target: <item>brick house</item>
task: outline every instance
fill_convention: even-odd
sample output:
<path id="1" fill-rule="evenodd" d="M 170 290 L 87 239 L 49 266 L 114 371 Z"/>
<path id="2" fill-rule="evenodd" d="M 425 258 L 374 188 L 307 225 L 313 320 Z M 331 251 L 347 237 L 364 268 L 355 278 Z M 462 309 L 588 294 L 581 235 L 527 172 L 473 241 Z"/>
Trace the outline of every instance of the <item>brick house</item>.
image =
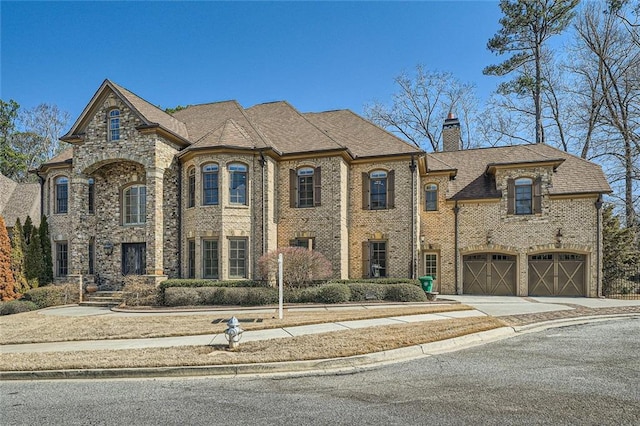
<path id="1" fill-rule="evenodd" d="M 140 274 L 155 284 L 169 277 L 224 279 L 254 278 L 260 256 L 279 247 L 294 245 L 320 251 L 332 262 L 334 278 L 435 276 L 438 289 L 444 293 L 597 295 L 600 263 L 599 200 L 610 189 L 600 167 L 547 146 L 520 146 L 459 151 L 459 123 L 452 117 L 445 122 L 445 152 L 429 155 L 347 110 L 302 114 L 286 102 L 273 102 L 244 108 L 234 101 L 191 106 L 170 115 L 113 82 L 105 80 L 68 133 L 60 139 L 73 145 L 37 170 L 43 181 L 43 212 L 50 220 L 56 279 L 95 281 L 103 288 L 118 288 L 124 274 Z"/>

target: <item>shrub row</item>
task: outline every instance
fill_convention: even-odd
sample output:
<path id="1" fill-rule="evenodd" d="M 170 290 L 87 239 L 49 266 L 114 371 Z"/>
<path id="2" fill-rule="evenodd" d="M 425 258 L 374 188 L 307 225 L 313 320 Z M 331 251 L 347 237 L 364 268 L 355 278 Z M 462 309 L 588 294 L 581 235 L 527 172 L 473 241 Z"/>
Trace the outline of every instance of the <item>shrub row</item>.
<path id="1" fill-rule="evenodd" d="M 32 289 L 27 292 L 23 295 L 23 300 L 33 302 L 37 307 L 37 309 L 42 309 L 48 307 L 68 304 L 79 303 L 79 286 L 72 284 L 52 285 L 54 284 Z"/>
<path id="2" fill-rule="evenodd" d="M 410 283 L 390 284 L 368 283 L 352 283 L 348 284 L 332 282 L 321 286 L 298 289 L 288 289 L 284 291 L 284 302 L 289 303 L 316 303 L 333 304 L 337 303 L 381 300 L 403 302 L 411 302 L 426 301 L 426 296 L 419 286 Z M 195 286 L 169 286 L 164 289 L 164 305 L 169 306 L 224 305 L 247 306 L 255 306 L 275 304 L 278 302 L 278 289 L 269 287 L 234 287 L 212 286 L 199 287 Z"/>
<path id="3" fill-rule="evenodd" d="M 0 302 L 0 315 L 8 315 L 15 314 L 37 310 L 38 308 L 36 304 L 30 301 L 16 300 L 6 302 Z"/>

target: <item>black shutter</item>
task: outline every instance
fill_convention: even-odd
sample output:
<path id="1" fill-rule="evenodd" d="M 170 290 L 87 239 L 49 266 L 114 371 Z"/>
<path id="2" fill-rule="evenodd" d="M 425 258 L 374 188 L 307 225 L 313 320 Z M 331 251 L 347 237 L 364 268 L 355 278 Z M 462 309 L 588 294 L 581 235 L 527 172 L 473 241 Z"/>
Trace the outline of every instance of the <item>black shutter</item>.
<path id="1" fill-rule="evenodd" d="M 391 209 L 395 208 L 395 170 L 388 171 L 387 186 L 387 209 Z"/>
<path id="2" fill-rule="evenodd" d="M 542 207 L 541 203 L 542 199 L 541 188 L 542 183 L 541 181 L 541 177 L 536 177 L 533 187 L 533 213 L 538 214 L 542 212 Z"/>
<path id="3" fill-rule="evenodd" d="M 313 179 L 314 191 L 314 206 L 320 206 L 321 204 L 321 167 L 317 167 L 314 171 Z"/>
<path id="4" fill-rule="evenodd" d="M 370 257 L 370 248 L 369 241 L 364 241 L 362 244 L 362 274 L 363 278 L 371 278 Z"/>
<path id="5" fill-rule="evenodd" d="M 510 178 L 507 182 L 507 214 L 514 214 L 515 206 L 515 183 L 514 179 Z"/>
<path id="6" fill-rule="evenodd" d="M 296 170 L 290 168 L 290 207 L 293 208 L 297 207 L 297 175 Z"/>
<path id="7" fill-rule="evenodd" d="M 370 209 L 370 191 L 369 174 L 363 171 L 362 176 L 362 207 L 365 211 Z"/>

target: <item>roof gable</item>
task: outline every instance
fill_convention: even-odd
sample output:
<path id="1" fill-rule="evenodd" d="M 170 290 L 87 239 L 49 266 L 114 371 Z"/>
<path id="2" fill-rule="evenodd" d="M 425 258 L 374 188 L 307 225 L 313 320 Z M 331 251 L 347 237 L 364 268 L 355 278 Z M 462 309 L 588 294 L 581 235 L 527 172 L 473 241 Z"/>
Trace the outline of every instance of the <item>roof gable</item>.
<path id="1" fill-rule="evenodd" d="M 185 124 L 148 102 L 124 88 L 114 83 L 109 80 L 105 80 L 87 105 L 70 130 L 60 139 L 64 141 L 73 141 L 78 139 L 89 121 L 93 117 L 101 102 L 111 93 L 116 96 L 131 109 L 146 126 L 151 127 L 158 127 L 177 137 L 185 142 L 189 139 Z"/>

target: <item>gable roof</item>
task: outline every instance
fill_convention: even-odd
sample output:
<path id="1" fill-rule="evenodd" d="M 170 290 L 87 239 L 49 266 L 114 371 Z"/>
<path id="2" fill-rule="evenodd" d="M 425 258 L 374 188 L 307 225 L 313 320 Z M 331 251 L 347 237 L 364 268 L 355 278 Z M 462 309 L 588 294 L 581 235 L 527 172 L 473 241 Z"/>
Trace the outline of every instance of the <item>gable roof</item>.
<path id="1" fill-rule="evenodd" d="M 73 147 L 68 147 L 52 158 L 44 163 L 42 163 L 38 169 L 39 170 L 45 169 L 57 165 L 68 164 L 72 164 L 73 151 Z"/>
<path id="2" fill-rule="evenodd" d="M 110 90 L 117 96 L 130 108 L 136 113 L 143 122 L 145 126 L 152 127 L 159 127 L 176 136 L 187 144 L 188 134 L 185 124 L 138 96 L 124 88 L 106 79 L 94 95 L 70 130 L 63 136 L 60 139 L 64 141 L 71 141 L 77 139 L 86 123 L 90 118 L 93 112 L 98 106 L 99 101 L 103 99 Z"/>
<path id="3" fill-rule="evenodd" d="M 40 184 L 36 183 L 18 183 L 0 173 L 0 216 L 4 217 L 6 227 L 10 228 L 13 227 L 18 217 L 23 224 L 27 216 L 30 216 L 34 225 L 38 226 L 40 222 Z"/>
<path id="4" fill-rule="evenodd" d="M 543 144 L 532 144 L 501 147 L 473 149 L 433 153 L 427 154 L 427 172 L 437 172 L 454 169 L 457 171 L 455 179 L 449 182 L 446 198 L 456 200 L 466 199 L 497 198 L 501 197 L 501 191 L 497 190 L 493 173 L 489 173 L 490 166 L 495 167 L 507 167 L 512 166 L 533 167 L 537 163 L 554 164 L 555 170 L 553 178 L 553 186 L 549 188 L 550 195 L 573 194 L 606 193 L 612 191 L 600 166 L 547 145 Z"/>

